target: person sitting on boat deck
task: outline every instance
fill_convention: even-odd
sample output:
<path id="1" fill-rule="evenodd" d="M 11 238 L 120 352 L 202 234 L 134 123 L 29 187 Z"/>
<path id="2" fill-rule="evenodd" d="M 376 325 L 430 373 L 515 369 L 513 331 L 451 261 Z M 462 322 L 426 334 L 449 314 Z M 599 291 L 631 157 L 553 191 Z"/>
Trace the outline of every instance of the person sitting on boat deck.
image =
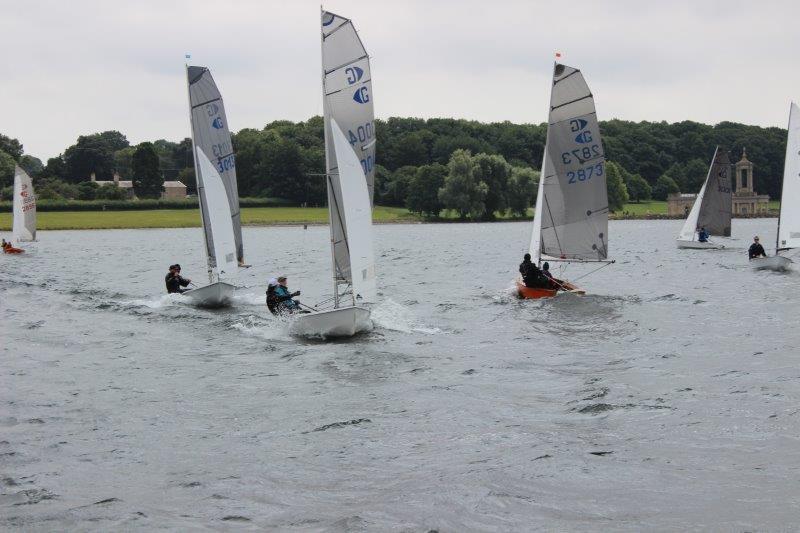
<path id="1" fill-rule="evenodd" d="M 708 242 L 709 234 L 706 230 L 705 227 L 700 227 L 702 228 L 698 230 L 698 241 L 702 243 Z"/>
<path id="2" fill-rule="evenodd" d="M 277 313 L 293 313 L 300 310 L 299 303 L 292 298 L 301 294 L 301 292 L 297 291 L 290 293 L 287 284 L 287 279 L 284 275 L 277 278 L 277 284 L 275 288 L 275 293 L 277 300 L 276 307 Z"/>
<path id="3" fill-rule="evenodd" d="M 749 259 L 757 258 L 762 257 L 767 257 L 767 256 L 763 247 L 760 243 L 758 236 L 754 236 L 754 242 L 750 246 L 748 251 Z"/>
<path id="4" fill-rule="evenodd" d="M 536 264 L 532 263 L 530 253 L 525 253 L 523 262 L 519 265 L 519 271 L 522 276 L 525 286 L 532 288 L 550 288 L 550 281 L 544 276 Z"/>
<path id="5" fill-rule="evenodd" d="M 4 249 L 5 251 L 6 248 L 11 246 L 9 242 L 5 241 L 5 239 L 2 239 L 2 249 Z"/>
<path id="6" fill-rule="evenodd" d="M 182 287 L 188 286 L 192 280 L 183 278 L 180 274 L 181 268 L 179 264 L 174 264 L 169 267 L 169 271 L 165 278 L 166 289 L 168 293 L 181 293 L 186 292 Z"/>

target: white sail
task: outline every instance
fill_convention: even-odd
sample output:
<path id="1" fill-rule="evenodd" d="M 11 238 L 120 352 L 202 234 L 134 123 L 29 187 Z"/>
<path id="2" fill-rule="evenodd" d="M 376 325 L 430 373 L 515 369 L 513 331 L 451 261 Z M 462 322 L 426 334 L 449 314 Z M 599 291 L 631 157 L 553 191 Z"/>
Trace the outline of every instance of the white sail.
<path id="1" fill-rule="evenodd" d="M 534 234 L 531 241 L 531 255 L 540 258 L 544 256 L 570 261 L 601 261 L 607 259 L 608 204 L 606 184 L 604 152 L 592 94 L 579 69 L 556 63 L 554 67 L 549 114 L 547 136 L 534 224 Z"/>
<path id="2" fill-rule="evenodd" d="M 346 228 L 349 262 L 351 267 L 353 299 L 355 303 L 372 302 L 376 300 L 376 282 L 375 265 L 372 241 L 372 217 L 370 197 L 362 166 L 351 146 L 335 119 L 331 119 L 331 129 L 338 167 L 338 182 L 340 187 L 342 204 L 341 209 Z"/>
<path id="3" fill-rule="evenodd" d="M 326 175 L 334 177 L 338 172 L 338 162 L 331 129 L 331 118 L 336 120 L 363 170 L 370 200 L 372 203 L 375 171 L 375 153 L 376 149 L 372 87 L 369 57 L 351 20 L 330 12 L 321 11 L 321 42 L 324 122 L 325 134 Z M 328 202 L 330 213 L 331 235 L 333 243 L 334 276 L 337 282 L 347 283 L 351 282 L 351 266 L 348 260 L 347 230 L 342 211 L 342 193 L 336 179 L 328 179 Z"/>
<path id="4" fill-rule="evenodd" d="M 36 201 L 31 178 L 20 166 L 16 165 L 15 169 L 13 195 L 13 224 L 12 237 L 15 242 L 36 241 Z"/>
<path id="5" fill-rule="evenodd" d="M 199 169 L 197 176 L 198 188 L 202 187 L 204 191 L 205 206 L 208 217 L 203 219 L 205 234 L 210 236 L 209 241 L 213 242 L 213 257 L 215 264 L 213 270 L 218 278 L 229 278 L 238 273 L 237 246 L 228 198 L 223 180 L 202 149 L 198 146 L 196 150 L 196 159 Z"/>
<path id="6" fill-rule="evenodd" d="M 793 102 L 790 107 L 790 113 L 781 200 L 781 204 L 777 240 L 777 250 L 782 250 L 794 248 L 800 248 L 800 108 Z"/>
<path id="7" fill-rule="evenodd" d="M 700 210 L 707 186 L 709 180 L 706 180 L 703 184 L 695 200 L 679 235 L 678 240 L 685 241 L 694 241 L 697 237 L 697 225 L 700 214 Z"/>

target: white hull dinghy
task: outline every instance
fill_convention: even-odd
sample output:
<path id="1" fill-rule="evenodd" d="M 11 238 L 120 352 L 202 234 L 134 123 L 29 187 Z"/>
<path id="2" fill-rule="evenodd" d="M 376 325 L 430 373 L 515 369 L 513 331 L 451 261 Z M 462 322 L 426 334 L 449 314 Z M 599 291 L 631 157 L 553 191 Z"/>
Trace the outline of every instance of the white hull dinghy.
<path id="1" fill-rule="evenodd" d="M 225 307 L 231 304 L 236 286 L 221 281 L 184 292 L 183 295 L 189 299 L 193 305 L 200 307 L 213 308 Z"/>
<path id="2" fill-rule="evenodd" d="M 238 192 L 233 149 L 222 98 L 209 70 L 205 67 L 186 66 L 188 87 L 193 150 L 197 180 L 197 186 L 206 252 L 209 284 L 183 293 L 194 305 L 205 307 L 222 307 L 231 305 L 235 286 L 229 282 L 238 272 L 238 266 L 244 263 Z"/>
<path id="3" fill-rule="evenodd" d="M 724 249 L 724 245 L 716 243 L 699 241 L 698 229 L 705 228 L 710 235 L 727 237 L 731 236 L 732 202 L 732 192 L 730 174 L 730 162 L 728 154 L 717 146 L 705 180 L 696 198 L 678 237 L 676 243 L 679 249 L 713 250 Z"/>
<path id="4" fill-rule="evenodd" d="M 776 241 L 775 256 L 750 259 L 751 266 L 756 270 L 770 270 L 782 272 L 791 270 L 793 261 L 779 253 L 800 247 L 800 191 L 800 109 L 795 103 L 791 103 L 788 128 L 784 172 L 782 182 L 782 191 Z"/>
<path id="5" fill-rule="evenodd" d="M 369 309 L 363 305 L 375 302 L 377 296 L 375 266 L 372 239 L 372 201 L 375 172 L 374 114 L 369 58 L 351 20 L 323 10 L 321 23 L 323 96 L 326 173 L 333 268 L 334 309 L 317 311 L 298 315 L 289 330 L 294 334 L 311 337 L 347 337 L 372 328 Z"/>

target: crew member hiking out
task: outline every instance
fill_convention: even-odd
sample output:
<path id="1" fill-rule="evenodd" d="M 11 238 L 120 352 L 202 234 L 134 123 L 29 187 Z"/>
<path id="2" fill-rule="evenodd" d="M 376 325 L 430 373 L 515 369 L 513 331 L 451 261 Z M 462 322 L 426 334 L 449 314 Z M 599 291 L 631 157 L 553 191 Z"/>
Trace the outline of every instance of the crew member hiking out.
<path id="1" fill-rule="evenodd" d="M 270 312 L 275 315 L 284 314 L 291 314 L 300 311 L 299 302 L 292 299 L 293 297 L 301 295 L 300 290 L 290 293 L 287 286 L 287 278 L 283 276 L 276 279 L 272 278 L 269 282 L 266 295 L 267 305 Z"/>
<path id="2" fill-rule="evenodd" d="M 764 249 L 762 245 L 760 244 L 758 236 L 755 236 L 753 240 L 754 242 L 750 246 L 748 250 L 749 259 L 764 257 L 767 257 Z"/>
<path id="3" fill-rule="evenodd" d="M 183 278 L 180 274 L 181 268 L 179 264 L 174 264 L 169 267 L 169 271 L 165 278 L 166 289 L 168 293 L 182 293 L 187 291 L 182 288 L 188 286 L 192 280 Z"/>

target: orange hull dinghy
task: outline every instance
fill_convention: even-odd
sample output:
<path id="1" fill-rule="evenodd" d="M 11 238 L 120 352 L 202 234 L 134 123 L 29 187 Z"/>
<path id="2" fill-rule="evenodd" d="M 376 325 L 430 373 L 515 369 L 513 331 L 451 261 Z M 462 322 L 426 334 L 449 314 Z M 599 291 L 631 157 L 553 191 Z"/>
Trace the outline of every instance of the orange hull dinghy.
<path id="1" fill-rule="evenodd" d="M 572 284 L 566 281 L 561 281 L 563 289 L 556 289 L 534 288 L 525 286 L 521 280 L 517 280 L 516 283 L 518 297 L 521 299 L 533 299 L 548 298 L 556 296 L 560 292 L 569 292 L 581 295 L 585 294 L 584 290 L 578 288 Z"/>
<path id="2" fill-rule="evenodd" d="M 24 252 L 24 250 L 19 248 L 11 247 L 13 246 L 9 246 L 5 248 L 4 247 L 3 252 L 9 254 L 19 254 Z"/>

